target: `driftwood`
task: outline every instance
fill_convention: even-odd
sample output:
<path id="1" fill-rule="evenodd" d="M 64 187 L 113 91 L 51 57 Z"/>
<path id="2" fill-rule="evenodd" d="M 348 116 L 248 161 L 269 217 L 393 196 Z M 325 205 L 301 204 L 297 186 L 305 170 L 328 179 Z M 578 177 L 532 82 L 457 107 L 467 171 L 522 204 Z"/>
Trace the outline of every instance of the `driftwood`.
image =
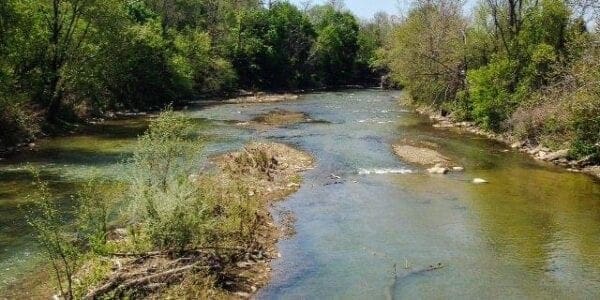
<path id="1" fill-rule="evenodd" d="M 246 251 L 249 249 L 242 247 L 212 247 L 208 246 L 206 247 L 200 247 L 188 250 L 180 251 L 172 250 L 168 250 L 145 252 L 140 253 L 130 252 L 123 252 L 109 253 L 108 256 L 123 257 L 150 257 L 163 255 L 167 255 L 180 252 L 185 253 L 202 253 L 207 250 L 228 251 Z"/>
<path id="2" fill-rule="evenodd" d="M 84 299 L 89 300 L 95 299 L 99 296 L 107 293 L 116 287 L 119 283 L 123 281 L 123 279 L 121 275 L 117 275 L 103 285 L 89 292 L 88 293 L 84 298 Z"/>
<path id="3" fill-rule="evenodd" d="M 437 263 L 439 264 L 427 266 L 429 267 L 414 270 L 406 273 L 399 277 L 396 268 L 396 264 L 394 264 L 393 282 L 390 285 L 386 290 L 385 298 L 390 300 L 394 299 L 396 287 L 399 283 L 409 277 L 419 275 L 440 269 L 446 267 L 441 263 Z"/>
<path id="4" fill-rule="evenodd" d="M 103 285 L 89 292 L 84 298 L 87 300 L 97 299 L 99 297 L 114 290 L 117 295 L 132 288 L 140 286 L 156 284 L 167 284 L 177 279 L 186 272 L 196 268 L 211 268 L 208 266 L 202 266 L 202 262 L 197 262 L 192 264 L 172 269 L 155 274 L 150 275 L 139 278 L 130 278 L 140 274 L 139 273 L 132 276 L 124 276 L 120 274 L 117 275 L 113 278 Z"/>

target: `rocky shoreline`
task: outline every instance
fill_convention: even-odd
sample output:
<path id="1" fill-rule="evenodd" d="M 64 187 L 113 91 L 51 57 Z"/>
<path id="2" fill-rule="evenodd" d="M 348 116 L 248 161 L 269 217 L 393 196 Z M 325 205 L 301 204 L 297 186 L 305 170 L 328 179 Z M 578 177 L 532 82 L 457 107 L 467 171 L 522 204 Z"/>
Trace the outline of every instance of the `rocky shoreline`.
<path id="1" fill-rule="evenodd" d="M 563 149 L 555 151 L 541 145 L 533 145 L 525 141 L 517 141 L 514 137 L 493 133 L 485 130 L 479 127 L 474 123 L 465 121 L 459 122 L 454 121 L 451 117 L 442 115 L 440 111 L 429 107 L 418 107 L 414 109 L 420 114 L 428 116 L 430 120 L 434 121 L 433 127 L 440 128 L 455 128 L 464 131 L 483 136 L 487 138 L 501 142 L 513 149 L 527 154 L 536 160 L 543 161 L 565 168 L 571 172 L 580 172 L 589 174 L 600 180 L 600 166 L 592 164 L 589 159 L 574 160 L 569 158 L 569 149 Z"/>

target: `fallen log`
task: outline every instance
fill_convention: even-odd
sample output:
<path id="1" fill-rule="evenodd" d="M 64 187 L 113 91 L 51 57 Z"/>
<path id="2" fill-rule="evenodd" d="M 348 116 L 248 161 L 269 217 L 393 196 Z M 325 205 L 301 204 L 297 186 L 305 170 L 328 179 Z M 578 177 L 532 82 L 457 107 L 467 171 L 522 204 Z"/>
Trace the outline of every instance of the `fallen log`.
<path id="1" fill-rule="evenodd" d="M 149 257 L 162 255 L 166 255 L 180 252 L 185 253 L 201 253 L 204 251 L 209 250 L 232 251 L 246 251 L 249 249 L 242 247 L 223 247 L 208 246 L 204 247 L 200 247 L 184 251 L 168 250 L 154 251 L 137 253 L 133 252 L 122 252 L 108 253 L 109 256 L 122 257 Z"/>
<path id="2" fill-rule="evenodd" d="M 209 270 L 210 266 L 202 266 L 202 261 L 189 265 L 172 269 L 143 277 L 134 279 L 127 279 L 120 274 L 116 276 L 103 285 L 93 290 L 86 295 L 83 299 L 90 300 L 97 299 L 98 297 L 113 291 L 117 295 L 134 287 L 157 283 L 164 284 L 172 283 L 186 272 L 196 268 L 205 268 Z"/>

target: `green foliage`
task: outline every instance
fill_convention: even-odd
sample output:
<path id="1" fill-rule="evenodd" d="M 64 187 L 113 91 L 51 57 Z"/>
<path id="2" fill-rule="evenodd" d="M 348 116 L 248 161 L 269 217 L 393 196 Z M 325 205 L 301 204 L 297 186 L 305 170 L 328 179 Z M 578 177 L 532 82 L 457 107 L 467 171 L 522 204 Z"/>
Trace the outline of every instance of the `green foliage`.
<path id="1" fill-rule="evenodd" d="M 239 18 L 237 31 L 238 39 L 235 49 L 235 66 L 240 72 L 240 77 L 244 86 L 255 88 L 280 89 L 297 88 L 310 85 L 310 66 L 307 61 L 315 38 L 315 32 L 307 17 L 291 4 L 283 2 L 274 4 L 270 10 L 265 11 L 261 9 L 244 12 Z"/>
<path id="2" fill-rule="evenodd" d="M 17 144 L 22 142 L 26 142 L 31 140 L 39 130 L 38 123 L 34 115 L 32 115 L 30 111 L 21 101 L 16 101 L 14 98 L 10 99 L 8 95 L 3 95 L 0 91 L 0 129 L 0 147 L 5 147 Z"/>
<path id="3" fill-rule="evenodd" d="M 600 54 L 600 47 L 596 45 L 587 50 L 582 57 L 582 59 L 575 64 L 570 71 L 577 80 L 575 84 L 570 84 L 568 89 L 564 89 L 568 92 L 564 111 L 568 112 L 569 119 L 573 132 L 573 145 L 571 153 L 575 158 L 589 158 L 591 162 L 600 163 Z"/>
<path id="4" fill-rule="evenodd" d="M 317 33 L 318 37 L 315 44 L 314 53 L 315 64 L 316 65 L 318 77 L 324 85 L 338 85 L 352 81 L 359 47 L 358 40 L 359 26 L 355 18 L 349 13 L 337 11 L 331 7 L 326 7 L 322 17 L 316 24 Z"/>
<path id="5" fill-rule="evenodd" d="M 500 129 L 501 124 L 512 112 L 515 107 L 515 101 L 510 93 L 513 82 L 514 76 L 512 72 L 514 69 L 513 65 L 508 59 L 499 59 L 477 70 L 470 71 L 468 75 L 469 89 L 469 94 L 471 98 L 473 110 L 472 115 L 477 122 L 488 129 L 496 130 Z"/>
<path id="6" fill-rule="evenodd" d="M 108 182 L 98 179 L 92 179 L 86 183 L 78 192 L 76 197 L 75 224 L 79 238 L 79 242 L 85 248 L 90 250 L 95 253 L 104 254 L 108 251 L 107 243 L 109 234 L 110 224 L 115 218 L 117 214 L 116 207 L 116 203 L 122 191 L 121 184 L 114 182 Z"/>
<path id="7" fill-rule="evenodd" d="M 475 8 L 474 16 L 469 23 L 463 15 L 460 1 L 448 0 L 415 2 L 408 15 L 395 28 L 385 47 L 378 51 L 391 72 L 391 77 L 405 87 L 416 101 L 443 109 L 449 109 L 456 120 L 473 120 L 485 129 L 507 133 L 532 144 L 542 144 L 557 149 L 571 148 L 571 155 L 576 158 L 586 158 L 597 161 L 599 156 L 598 100 L 600 96 L 598 92 L 598 34 L 587 30 L 586 23 L 574 14 L 569 2 L 558 0 L 524 1 L 485 1 Z"/>
<path id="8" fill-rule="evenodd" d="M 463 25 L 466 21 L 460 14 L 460 7 L 454 2 L 447 6 L 442 3 L 432 2 L 415 6 L 408 15 L 394 30 L 388 40 L 385 53 L 387 63 L 393 79 L 408 90 L 415 101 L 438 106 L 453 99 L 457 92 L 464 88 L 465 74 L 464 36 L 461 34 Z"/>

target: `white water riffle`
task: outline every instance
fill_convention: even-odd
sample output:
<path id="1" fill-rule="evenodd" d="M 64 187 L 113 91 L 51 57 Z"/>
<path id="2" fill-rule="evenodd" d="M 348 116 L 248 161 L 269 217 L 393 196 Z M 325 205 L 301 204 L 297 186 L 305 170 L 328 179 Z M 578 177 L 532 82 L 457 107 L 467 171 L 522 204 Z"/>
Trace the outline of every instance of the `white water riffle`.
<path id="1" fill-rule="evenodd" d="M 360 169 L 358 172 L 359 175 L 367 175 L 376 174 L 380 175 L 385 174 L 409 174 L 413 173 L 413 171 L 409 169 L 399 168 L 370 168 L 368 169 Z"/>

